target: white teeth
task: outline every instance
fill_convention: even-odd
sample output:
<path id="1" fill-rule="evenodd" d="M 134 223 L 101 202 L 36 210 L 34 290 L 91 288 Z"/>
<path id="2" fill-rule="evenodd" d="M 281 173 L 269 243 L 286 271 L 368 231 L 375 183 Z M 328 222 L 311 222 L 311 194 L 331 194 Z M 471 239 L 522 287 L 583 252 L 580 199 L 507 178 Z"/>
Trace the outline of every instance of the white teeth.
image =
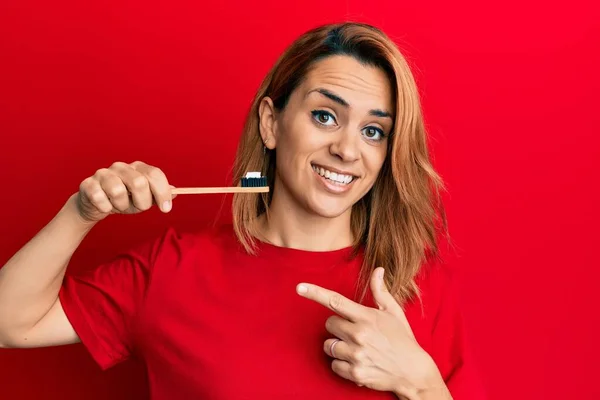
<path id="1" fill-rule="evenodd" d="M 340 174 L 326 170 L 322 167 L 312 166 L 313 170 L 320 175 L 337 183 L 342 184 L 348 184 L 354 179 L 353 176 L 349 175 Z"/>

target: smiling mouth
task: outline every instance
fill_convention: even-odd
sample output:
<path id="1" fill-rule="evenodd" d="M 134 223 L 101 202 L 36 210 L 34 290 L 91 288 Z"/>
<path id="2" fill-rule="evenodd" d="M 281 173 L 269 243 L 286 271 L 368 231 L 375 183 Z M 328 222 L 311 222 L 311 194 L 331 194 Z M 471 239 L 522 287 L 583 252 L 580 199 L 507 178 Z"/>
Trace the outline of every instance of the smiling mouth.
<path id="1" fill-rule="evenodd" d="M 352 175 L 342 174 L 330 171 L 320 166 L 312 164 L 312 168 L 316 173 L 334 183 L 338 185 L 344 186 L 349 184 L 353 182 L 357 177 Z"/>

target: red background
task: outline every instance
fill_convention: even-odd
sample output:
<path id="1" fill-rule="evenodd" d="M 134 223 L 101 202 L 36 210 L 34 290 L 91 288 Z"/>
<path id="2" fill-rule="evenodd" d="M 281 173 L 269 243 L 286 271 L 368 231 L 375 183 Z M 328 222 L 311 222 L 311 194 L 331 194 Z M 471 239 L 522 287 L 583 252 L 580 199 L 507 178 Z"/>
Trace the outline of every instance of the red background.
<path id="1" fill-rule="evenodd" d="M 196 2 L 43 2 L 3 0 L 0 10 L 0 222 L 0 266 L 48 221 L 85 177 L 115 161 L 143 160 L 162 168 L 175 186 L 228 184 L 229 170 L 244 118 L 256 87 L 282 50 L 298 35 L 317 24 L 349 19 L 375 23 L 396 40 L 412 63 L 422 92 L 427 122 L 433 139 L 436 164 L 449 186 L 447 201 L 451 231 L 458 249 L 447 257 L 462 279 L 466 319 L 483 378 L 492 399 L 600 399 L 598 380 L 599 338 L 597 233 L 600 220 L 598 179 L 600 152 L 598 101 L 599 82 L 600 13 L 581 1 L 542 2 L 504 1 L 491 6 L 485 2 L 377 1 L 306 0 L 290 4 L 281 0 L 239 4 L 225 1 L 203 6 Z M 60 348 L 0 351 L 0 399 L 141 399 L 147 395 L 142 368 L 129 362 L 102 374 L 79 344 Z M 72 268 L 90 268 L 133 243 L 155 235 L 170 223 L 185 228 L 228 217 L 229 198 L 187 196 L 178 198 L 172 214 L 165 216 L 154 210 L 139 216 L 108 218 L 89 235 L 73 259 Z"/>

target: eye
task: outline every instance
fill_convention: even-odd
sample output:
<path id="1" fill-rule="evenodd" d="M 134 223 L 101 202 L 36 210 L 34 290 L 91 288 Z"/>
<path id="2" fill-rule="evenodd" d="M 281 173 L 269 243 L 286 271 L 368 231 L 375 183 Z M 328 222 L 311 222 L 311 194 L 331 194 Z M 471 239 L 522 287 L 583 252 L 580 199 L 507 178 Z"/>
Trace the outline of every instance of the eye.
<path id="1" fill-rule="evenodd" d="M 385 138 L 385 134 L 384 133 L 381 129 L 374 127 L 370 126 L 363 129 L 363 133 L 367 138 L 367 139 L 375 141 L 379 141 Z"/>
<path id="2" fill-rule="evenodd" d="M 314 110 L 312 111 L 311 112 L 313 116 L 313 117 L 319 124 L 327 126 L 332 126 L 336 122 L 334 117 L 330 112 L 322 110 Z"/>

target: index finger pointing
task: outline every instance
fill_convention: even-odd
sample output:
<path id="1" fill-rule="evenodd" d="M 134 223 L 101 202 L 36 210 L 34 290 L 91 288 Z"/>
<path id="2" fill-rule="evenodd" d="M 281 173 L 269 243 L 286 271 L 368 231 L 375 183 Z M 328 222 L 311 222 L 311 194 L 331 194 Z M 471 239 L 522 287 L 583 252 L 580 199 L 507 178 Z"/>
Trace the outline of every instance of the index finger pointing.
<path id="1" fill-rule="evenodd" d="M 349 320 L 354 321 L 363 320 L 366 316 L 366 308 L 338 293 L 312 284 L 302 283 L 297 286 L 297 293 L 306 298 L 314 301 L 328 308 L 343 317 Z"/>

